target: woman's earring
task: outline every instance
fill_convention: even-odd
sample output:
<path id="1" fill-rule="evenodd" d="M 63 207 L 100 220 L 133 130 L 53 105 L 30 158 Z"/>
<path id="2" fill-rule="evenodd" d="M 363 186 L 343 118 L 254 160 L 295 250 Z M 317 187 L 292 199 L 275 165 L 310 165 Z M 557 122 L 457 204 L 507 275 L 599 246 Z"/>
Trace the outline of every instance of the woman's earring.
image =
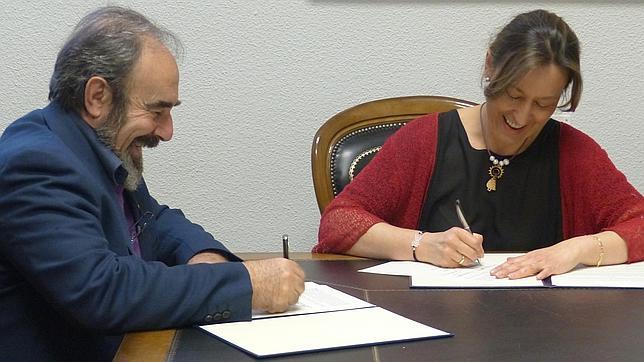
<path id="1" fill-rule="evenodd" d="M 484 78 L 484 82 L 488 83 L 490 82 L 490 78 L 489 76 L 485 76 Z"/>

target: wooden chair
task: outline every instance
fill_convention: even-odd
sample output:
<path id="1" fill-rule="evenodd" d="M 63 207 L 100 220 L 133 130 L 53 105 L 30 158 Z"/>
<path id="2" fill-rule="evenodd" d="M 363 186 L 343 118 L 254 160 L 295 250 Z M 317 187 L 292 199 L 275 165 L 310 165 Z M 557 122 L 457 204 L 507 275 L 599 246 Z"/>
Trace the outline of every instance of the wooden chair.
<path id="1" fill-rule="evenodd" d="M 312 173 L 315 192 L 320 212 L 323 212 L 328 203 L 354 178 L 375 155 L 380 149 L 385 140 L 405 124 L 411 120 L 427 113 L 440 112 L 475 105 L 475 103 L 459 99 L 439 96 L 410 96 L 377 100 L 357 105 L 337 114 L 325 122 L 319 129 L 314 138 L 311 157 Z"/>

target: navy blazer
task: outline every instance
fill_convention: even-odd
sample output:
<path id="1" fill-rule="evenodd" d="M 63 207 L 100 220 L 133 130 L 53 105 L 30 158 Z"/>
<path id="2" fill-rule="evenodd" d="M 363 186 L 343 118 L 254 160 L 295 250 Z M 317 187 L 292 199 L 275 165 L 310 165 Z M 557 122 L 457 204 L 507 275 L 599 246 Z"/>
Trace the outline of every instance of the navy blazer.
<path id="1" fill-rule="evenodd" d="M 135 192 L 125 193 L 141 229 L 140 236 L 141 257 L 132 255 L 127 224 L 115 192 L 116 185 L 122 183 L 126 173 L 116 155 L 99 141 L 93 129 L 75 113 L 62 110 L 55 102 L 43 109 L 31 112 L 8 127 L 0 140 L 0 348 L 3 358 L 14 360 L 111 360 L 124 332 L 179 327 L 223 321 L 250 320 L 252 291 L 248 273 L 241 261 L 199 226 L 190 222 L 181 211 L 159 204 L 149 193 L 144 182 Z M 215 264 L 184 265 L 190 257 L 203 250 L 216 250 L 235 262 Z"/>

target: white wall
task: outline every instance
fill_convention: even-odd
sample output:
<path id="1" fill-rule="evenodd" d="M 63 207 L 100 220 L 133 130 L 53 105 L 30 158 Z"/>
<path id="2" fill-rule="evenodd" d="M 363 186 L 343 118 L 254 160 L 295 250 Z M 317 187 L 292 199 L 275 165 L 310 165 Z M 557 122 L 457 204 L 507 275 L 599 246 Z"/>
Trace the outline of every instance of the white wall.
<path id="1" fill-rule="evenodd" d="M 516 13 L 538 7 L 552 9 L 567 20 L 583 42 L 582 68 L 586 83 L 582 103 L 571 122 L 598 140 L 639 191 L 644 191 L 644 174 L 642 170 L 644 108 L 640 107 L 644 97 L 644 5 L 639 1 L 555 1 L 532 4 L 507 1 L 348 1 L 297 0 L 174 1 L 144 0 L 109 2 L 132 6 L 180 35 L 188 51 L 180 66 L 182 74 L 180 97 L 184 103 L 175 110 L 175 139 L 159 148 L 146 153 L 146 178 L 157 199 L 180 209 L 236 251 L 280 251 L 280 236 L 288 232 L 294 251 L 308 251 L 316 241 L 319 217 L 310 174 L 310 146 L 316 130 L 325 120 L 341 110 L 364 101 L 394 96 L 428 94 L 453 96 L 481 102 L 480 75 L 488 38 Z M 32 109 L 46 105 L 48 82 L 58 49 L 81 16 L 106 1 L 65 0 L 30 3 L 24 1 L 2 0 L 0 28 L 0 105 L 0 132 L 13 120 Z"/>

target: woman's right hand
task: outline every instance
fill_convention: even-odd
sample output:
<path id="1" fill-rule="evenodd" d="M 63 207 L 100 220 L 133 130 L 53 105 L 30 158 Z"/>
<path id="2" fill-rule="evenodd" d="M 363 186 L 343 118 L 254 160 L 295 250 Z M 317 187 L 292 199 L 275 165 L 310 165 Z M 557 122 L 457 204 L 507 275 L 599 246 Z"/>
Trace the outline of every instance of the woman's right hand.
<path id="1" fill-rule="evenodd" d="M 451 268 L 472 266 L 478 258 L 483 257 L 484 252 L 482 247 L 483 237 L 478 234 L 471 234 L 463 228 L 453 227 L 443 232 L 424 232 L 416 251 L 416 257 L 419 261 L 433 264 L 438 266 Z M 397 227 L 383 222 L 374 225 L 349 249 L 345 253 L 351 255 L 384 260 L 413 260 L 412 245 L 418 230 Z"/>
<path id="2" fill-rule="evenodd" d="M 471 234 L 463 228 L 453 227 L 443 232 L 431 233 L 428 232 L 424 233 L 416 252 L 417 257 L 419 261 L 427 262 L 442 267 L 447 267 L 451 268 L 471 266 L 476 264 L 476 260 L 483 257 L 484 253 L 482 244 L 484 238 L 479 234 Z"/>

